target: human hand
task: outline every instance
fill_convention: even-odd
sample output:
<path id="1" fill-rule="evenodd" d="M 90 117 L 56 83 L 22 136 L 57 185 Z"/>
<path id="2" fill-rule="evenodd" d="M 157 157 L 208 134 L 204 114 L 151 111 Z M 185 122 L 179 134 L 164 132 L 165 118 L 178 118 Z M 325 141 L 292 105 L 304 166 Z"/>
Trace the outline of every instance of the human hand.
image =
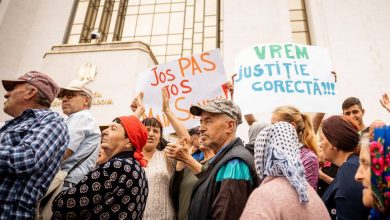
<path id="1" fill-rule="evenodd" d="M 130 107 L 134 114 L 137 118 L 140 118 L 145 111 L 145 107 L 143 101 L 144 92 L 140 92 L 134 99 L 131 104 Z"/>
<path id="2" fill-rule="evenodd" d="M 162 101 L 162 110 L 165 112 L 170 109 L 169 102 L 169 98 L 170 100 L 167 89 L 168 88 L 164 87 L 161 89 Z"/>
<path id="3" fill-rule="evenodd" d="M 190 146 L 188 138 L 184 138 L 177 143 L 169 143 L 164 150 L 167 156 L 176 160 L 180 161 L 184 163 L 188 162 L 188 157 L 190 157 L 191 156 L 190 151 L 191 146 Z"/>
<path id="4" fill-rule="evenodd" d="M 139 92 L 141 93 L 138 93 L 136 97 L 133 100 L 130 106 L 131 110 L 134 112 L 136 111 L 138 107 L 144 106 L 143 103 L 143 97 L 144 93 L 143 92 Z"/>
<path id="5" fill-rule="evenodd" d="M 390 100 L 387 93 L 385 93 L 382 95 L 382 99 L 380 99 L 380 102 L 383 107 L 389 112 L 390 112 Z"/>

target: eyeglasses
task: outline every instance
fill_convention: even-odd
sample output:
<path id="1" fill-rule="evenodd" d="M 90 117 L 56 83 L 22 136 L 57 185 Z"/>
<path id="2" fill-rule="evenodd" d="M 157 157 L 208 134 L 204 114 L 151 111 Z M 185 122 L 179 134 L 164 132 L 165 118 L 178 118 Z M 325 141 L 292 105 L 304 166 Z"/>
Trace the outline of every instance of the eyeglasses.
<path id="1" fill-rule="evenodd" d="M 67 91 L 63 93 L 61 97 L 57 97 L 61 100 L 65 99 L 64 98 L 65 96 L 68 100 L 78 95 L 86 97 L 88 97 L 88 96 L 82 93 L 78 92 Z"/>

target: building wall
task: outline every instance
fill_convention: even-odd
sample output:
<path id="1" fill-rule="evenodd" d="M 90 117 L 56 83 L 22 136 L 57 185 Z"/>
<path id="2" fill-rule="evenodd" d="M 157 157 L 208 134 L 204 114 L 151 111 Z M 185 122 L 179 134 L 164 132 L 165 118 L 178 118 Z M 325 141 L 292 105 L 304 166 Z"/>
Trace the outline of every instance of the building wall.
<path id="1" fill-rule="evenodd" d="M 50 50 L 53 45 L 61 44 L 67 24 L 73 2 L 70 0 L 65 1 L 61 0 L 11 0 L 0 3 L 0 57 L 1 79 L 13 79 L 22 74 L 30 70 L 41 70 L 43 62 L 43 57 L 46 52 Z M 2 110 L 0 113 L 0 122 L 10 118 Z M 0 89 L 0 96 L 3 97 L 5 93 L 4 89 Z M 1 110 L 3 106 L 3 102 L 0 103 Z"/>
<path id="2" fill-rule="evenodd" d="M 339 92 L 342 100 L 350 96 L 355 96 L 361 99 L 366 110 L 365 120 L 367 125 L 370 121 L 380 118 L 390 122 L 388 113 L 380 106 L 379 101 L 380 95 L 385 92 L 390 92 L 390 67 L 387 61 L 390 56 L 390 27 L 390 2 L 386 0 L 378 0 L 374 2 L 369 0 L 306 0 L 306 4 L 312 44 L 329 48 L 335 71 L 337 72 Z M 5 0 L 0 3 L 0 54 L 1 78 L 13 78 L 31 69 L 39 70 L 47 67 L 44 63 L 43 55 L 50 50 L 52 46 L 61 44 L 66 28 L 73 3 L 73 1 L 51 0 Z M 223 35 L 223 57 L 227 73 L 231 74 L 234 70 L 234 55 L 239 51 L 254 44 L 291 41 L 291 29 L 289 21 L 288 0 L 244 0 L 239 2 L 232 0 L 224 0 L 223 7 L 224 30 Z M 258 115 L 259 120 L 269 121 L 270 115 Z M 247 127 L 243 125 L 240 132 L 241 136 L 245 136 Z M 0 121 L 4 121 L 8 117 L 1 111 Z M 256 101 L 261 108 L 261 99 Z M 0 95 L 4 96 L 4 91 L 0 90 Z M 113 71 L 107 68 L 108 72 Z"/>
<path id="3" fill-rule="evenodd" d="M 111 123 L 115 116 L 127 115 L 131 114 L 130 105 L 136 94 L 136 90 L 135 79 L 138 73 L 143 72 L 146 67 L 155 65 L 154 61 L 142 43 L 135 42 L 133 43 L 107 43 L 99 45 L 95 45 L 62 47 L 56 47 L 54 52 L 49 53 L 45 56 L 42 68 L 43 72 L 56 72 L 53 78 L 61 86 L 65 86 L 73 80 L 78 79 L 78 74 L 81 67 L 86 64 L 96 65 L 96 74 L 94 80 L 87 85 L 95 93 L 93 99 L 95 103 L 91 108 L 92 113 L 96 118 L 99 125 L 107 125 Z M 62 110 L 60 105 L 56 105 L 52 109 L 62 114 Z M 110 104 L 101 104 L 108 101 L 113 102 Z"/>
<path id="4" fill-rule="evenodd" d="M 264 43 L 264 44 L 276 42 L 291 42 L 292 40 L 288 9 L 288 0 L 275 0 L 271 1 L 267 0 L 242 0 L 238 5 L 237 1 L 231 0 L 225 0 L 223 9 L 224 13 L 224 39 L 223 58 L 226 71 L 228 75 L 234 74 L 234 64 L 235 54 L 244 49 L 253 45 Z M 248 126 L 245 122 L 238 127 L 238 136 L 242 137 L 245 140 L 247 140 L 247 134 Z M 257 119 L 260 121 L 270 121 L 271 115 L 269 112 L 268 114 L 256 115 Z M 261 107 L 261 100 L 254 100 L 254 103 L 258 103 L 260 109 Z"/>
<path id="5" fill-rule="evenodd" d="M 306 1 L 309 12 L 309 18 L 312 22 L 311 27 L 313 44 L 328 47 L 332 58 L 334 69 L 337 73 L 338 85 L 341 100 L 353 96 L 360 98 L 365 109 L 366 113 L 364 118 L 367 126 L 372 121 L 378 119 L 382 119 L 390 124 L 389 113 L 382 108 L 379 102 L 381 95 L 385 92 L 390 93 L 390 66 L 388 61 L 390 56 L 390 2 L 386 0 L 371 1 L 367 0 L 349 0 L 341 1 L 333 0 L 329 1 L 313 0 Z"/>

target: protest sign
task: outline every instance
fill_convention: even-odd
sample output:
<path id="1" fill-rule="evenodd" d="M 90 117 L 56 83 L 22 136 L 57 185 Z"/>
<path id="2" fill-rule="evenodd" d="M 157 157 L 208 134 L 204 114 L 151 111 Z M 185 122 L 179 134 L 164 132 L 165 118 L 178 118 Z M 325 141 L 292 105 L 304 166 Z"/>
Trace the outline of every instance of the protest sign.
<path id="1" fill-rule="evenodd" d="M 186 128 L 191 128 L 199 125 L 199 118 L 195 119 L 195 117 L 190 114 L 189 109 L 191 105 L 200 104 L 206 104 L 208 100 L 225 97 L 226 95 L 223 90 L 223 85 L 227 80 L 225 72 L 221 58 L 219 49 L 206 52 L 190 57 L 181 58 L 171 62 L 153 67 L 148 70 L 137 75 L 137 92 L 144 91 L 144 102 L 146 109 L 144 117 L 155 117 L 161 122 L 164 128 L 164 134 L 175 132 L 174 131 L 167 118 L 162 111 L 162 101 L 161 88 L 167 89 L 170 100 L 170 106 L 173 112 L 176 116 Z"/>
<path id="2" fill-rule="evenodd" d="M 235 95 L 234 100 L 241 108 L 244 114 L 253 113 L 271 112 L 274 108 L 284 105 L 292 105 L 304 112 L 321 112 L 334 113 L 338 112 L 340 108 L 336 84 L 334 78 L 331 73 L 332 67 L 329 55 L 327 49 L 319 47 L 289 43 L 283 43 L 279 44 L 270 44 L 253 46 L 242 51 L 235 57 L 235 68 L 237 75 L 235 79 Z"/>

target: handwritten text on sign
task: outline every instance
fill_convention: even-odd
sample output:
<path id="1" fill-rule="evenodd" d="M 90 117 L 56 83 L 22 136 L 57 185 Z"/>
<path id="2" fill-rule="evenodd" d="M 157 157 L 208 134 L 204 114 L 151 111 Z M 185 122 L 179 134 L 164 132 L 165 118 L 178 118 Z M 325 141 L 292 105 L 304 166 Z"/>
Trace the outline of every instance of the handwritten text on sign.
<path id="1" fill-rule="evenodd" d="M 164 64 L 156 66 L 142 73 L 137 76 L 137 91 L 143 91 L 147 117 L 156 117 L 166 128 L 163 133 L 171 133 L 173 131 L 166 117 L 162 112 L 162 104 L 161 89 L 166 87 L 170 100 L 170 106 L 175 115 L 183 124 L 187 128 L 196 127 L 200 121 L 190 114 L 189 109 L 191 105 L 200 104 L 205 104 L 209 100 L 223 96 L 222 84 L 226 83 L 226 77 L 219 50 L 215 49 L 201 54 L 183 58 Z"/>
<path id="2" fill-rule="evenodd" d="M 302 111 L 307 111 L 314 112 L 318 111 L 327 112 L 337 112 L 338 104 L 336 85 L 333 77 L 331 73 L 331 63 L 327 50 L 323 48 L 289 43 L 291 44 L 278 44 L 260 45 L 249 48 L 239 53 L 236 57 L 235 64 L 237 75 L 235 81 L 236 89 L 235 100 L 242 108 L 244 112 L 251 113 L 272 111 L 275 107 L 283 105 L 293 105 L 297 107 Z M 261 103 L 261 107 L 252 105 L 257 100 Z M 247 97 L 252 97 L 256 100 L 248 100 Z"/>

